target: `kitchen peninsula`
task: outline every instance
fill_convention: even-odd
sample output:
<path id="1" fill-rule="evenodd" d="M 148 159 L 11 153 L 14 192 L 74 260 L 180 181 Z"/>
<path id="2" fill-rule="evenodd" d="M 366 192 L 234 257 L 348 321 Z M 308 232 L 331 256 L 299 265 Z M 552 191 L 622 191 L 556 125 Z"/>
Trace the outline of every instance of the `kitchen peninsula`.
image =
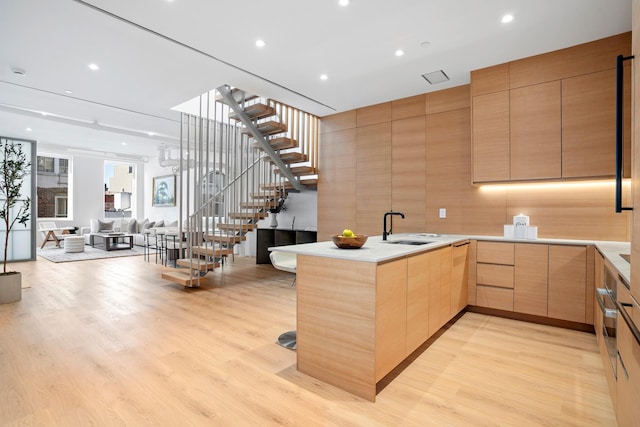
<path id="1" fill-rule="evenodd" d="M 364 247 L 355 250 L 339 249 L 331 242 L 322 242 L 276 248 L 297 254 L 297 366 L 300 371 L 369 400 L 375 401 L 377 383 L 394 368 L 467 305 L 466 276 L 468 237 L 448 235 L 411 234 L 391 236 L 386 243 L 380 236 L 370 237 Z M 393 241 L 410 240 L 414 243 L 429 242 L 422 244 L 398 244 Z"/>
<path id="2" fill-rule="evenodd" d="M 524 320 L 539 321 L 582 330 L 591 330 L 594 316 L 594 253 L 596 248 L 614 263 L 624 262 L 618 253 L 629 251 L 629 243 L 555 239 L 518 240 L 492 236 L 438 235 L 425 233 L 392 234 L 386 242 L 379 236 L 370 237 L 361 249 L 339 249 L 331 241 L 269 248 L 297 254 L 297 367 L 299 371 L 374 402 L 377 384 L 395 368 L 468 305 L 484 310 L 497 311 L 499 315 L 530 316 Z M 538 272 L 532 282 L 531 270 Z M 628 267 L 619 271 L 628 274 Z"/>

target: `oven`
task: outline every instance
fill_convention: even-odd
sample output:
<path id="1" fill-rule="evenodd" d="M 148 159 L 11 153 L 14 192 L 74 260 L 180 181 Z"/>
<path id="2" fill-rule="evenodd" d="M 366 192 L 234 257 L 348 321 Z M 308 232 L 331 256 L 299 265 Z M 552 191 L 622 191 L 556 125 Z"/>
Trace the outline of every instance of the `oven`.
<path id="1" fill-rule="evenodd" d="M 615 274 L 605 267 L 602 287 L 596 289 L 598 305 L 600 310 L 597 314 L 602 316 L 602 333 L 610 362 L 613 370 L 614 376 L 616 375 L 617 359 L 616 327 L 617 321 L 617 307 L 616 303 L 617 297 L 617 280 Z"/>

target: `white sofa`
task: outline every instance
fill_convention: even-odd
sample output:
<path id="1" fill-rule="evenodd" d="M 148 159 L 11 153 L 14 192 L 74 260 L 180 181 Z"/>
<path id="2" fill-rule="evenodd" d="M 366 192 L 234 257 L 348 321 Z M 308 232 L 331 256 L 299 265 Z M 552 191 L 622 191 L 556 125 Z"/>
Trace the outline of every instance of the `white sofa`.
<path id="1" fill-rule="evenodd" d="M 145 246 L 145 233 L 155 237 L 157 231 L 172 233 L 179 233 L 178 220 L 170 221 L 164 220 L 150 221 L 147 219 L 142 220 L 128 219 L 101 220 L 96 219 L 90 221 L 90 227 L 81 227 L 80 232 L 85 238 L 85 244 L 90 244 L 90 234 L 105 231 L 122 232 L 133 235 L 133 244 L 139 246 Z M 213 217 L 203 218 L 203 229 L 210 233 L 214 232 L 221 233 L 216 227 L 218 223 L 225 222 L 225 218 Z M 184 221 L 183 230 L 187 229 L 187 221 Z"/>

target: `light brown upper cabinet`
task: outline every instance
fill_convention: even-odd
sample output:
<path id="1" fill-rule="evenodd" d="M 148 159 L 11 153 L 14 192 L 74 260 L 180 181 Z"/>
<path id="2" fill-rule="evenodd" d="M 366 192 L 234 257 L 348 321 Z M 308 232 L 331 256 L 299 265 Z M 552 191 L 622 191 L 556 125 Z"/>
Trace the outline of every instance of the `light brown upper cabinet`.
<path id="1" fill-rule="evenodd" d="M 472 173 L 474 183 L 600 178 L 614 176 L 615 150 L 612 142 L 615 134 L 615 59 L 618 54 L 630 55 L 630 32 L 588 43 L 471 72 L 472 118 Z M 625 85 L 625 129 L 630 129 L 630 84 Z M 630 174 L 630 132 L 625 132 L 625 177 Z M 625 64 L 626 82 L 630 81 L 630 67 Z"/>
<path id="2" fill-rule="evenodd" d="M 502 91 L 473 97 L 472 104 L 472 150 L 473 182 L 509 181 L 510 177 L 510 134 L 509 91 Z"/>
<path id="3" fill-rule="evenodd" d="M 615 134 L 615 106 L 616 74 L 615 69 L 599 72 L 562 80 L 562 176 L 566 178 L 587 177 L 613 177 L 615 173 L 615 151 L 612 147 L 612 139 Z M 629 129 L 630 110 L 630 84 L 626 84 L 624 97 L 625 129 Z M 624 133 L 625 161 L 626 159 L 625 175 L 630 176 L 630 132 Z M 625 82 L 630 82 L 629 67 L 625 67 Z"/>
<path id="4" fill-rule="evenodd" d="M 561 88 L 560 81 L 554 81 L 510 90 L 510 146 L 511 180 L 538 180 L 561 178 Z"/>

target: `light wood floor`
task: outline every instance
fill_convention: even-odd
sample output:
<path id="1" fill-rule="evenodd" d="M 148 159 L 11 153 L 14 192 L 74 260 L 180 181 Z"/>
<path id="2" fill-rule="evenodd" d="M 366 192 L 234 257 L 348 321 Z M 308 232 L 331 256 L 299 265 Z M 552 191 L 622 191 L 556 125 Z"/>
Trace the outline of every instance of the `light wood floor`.
<path id="1" fill-rule="evenodd" d="M 275 345 L 277 335 L 295 327 L 295 288 L 290 288 L 291 274 L 276 271 L 270 266 L 256 266 L 254 258 L 239 258 L 212 274 L 214 284 L 194 291 L 160 280 L 161 267 L 136 257 L 55 264 L 44 260 L 16 265 L 32 288 L 24 290 L 22 302 L 0 306 L 0 425 L 75 426 L 269 426 L 274 425 L 329 426 L 615 426 L 614 415 L 594 335 L 470 313 L 461 318 L 377 395 L 377 403 L 370 403 L 297 372 L 295 353 Z"/>

